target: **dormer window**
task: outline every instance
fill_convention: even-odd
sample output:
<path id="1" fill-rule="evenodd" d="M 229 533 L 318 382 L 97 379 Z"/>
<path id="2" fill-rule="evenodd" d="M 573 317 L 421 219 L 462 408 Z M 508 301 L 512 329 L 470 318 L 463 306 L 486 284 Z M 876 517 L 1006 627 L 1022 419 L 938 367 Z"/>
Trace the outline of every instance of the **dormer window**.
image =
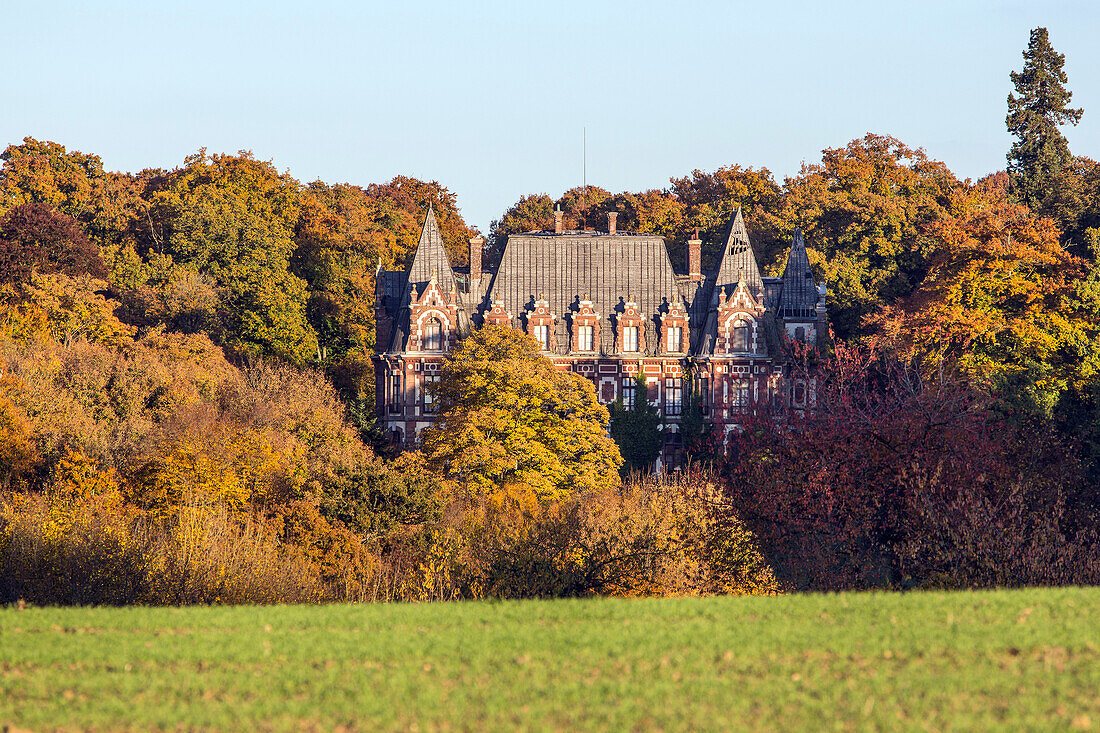
<path id="1" fill-rule="evenodd" d="M 442 324 L 437 318 L 430 318 L 424 327 L 424 337 L 423 342 L 425 351 L 441 351 L 443 347 L 442 330 Z"/>
<path id="2" fill-rule="evenodd" d="M 581 325 L 578 329 L 578 351 L 592 351 L 594 348 L 594 327 L 590 325 Z"/>
<path id="3" fill-rule="evenodd" d="M 623 345 L 622 352 L 638 352 L 638 328 L 635 326 L 628 326 L 623 329 Z"/>

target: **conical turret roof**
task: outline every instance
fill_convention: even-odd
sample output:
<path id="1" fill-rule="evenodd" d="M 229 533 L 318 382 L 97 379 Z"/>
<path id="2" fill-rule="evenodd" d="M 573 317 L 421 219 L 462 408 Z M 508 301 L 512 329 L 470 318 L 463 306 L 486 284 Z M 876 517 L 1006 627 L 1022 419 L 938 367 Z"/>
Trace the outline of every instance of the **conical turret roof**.
<path id="1" fill-rule="evenodd" d="M 801 229 L 795 229 L 792 245 L 782 277 L 782 290 L 779 307 L 781 317 L 788 318 L 808 318 L 813 317 L 818 297 L 817 289 L 809 262 Z"/>

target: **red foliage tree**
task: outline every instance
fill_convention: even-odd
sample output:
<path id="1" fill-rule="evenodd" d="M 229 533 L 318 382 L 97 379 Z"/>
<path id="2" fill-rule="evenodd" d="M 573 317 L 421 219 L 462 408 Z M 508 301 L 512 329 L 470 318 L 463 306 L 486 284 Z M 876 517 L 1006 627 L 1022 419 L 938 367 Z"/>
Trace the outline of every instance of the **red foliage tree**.
<path id="1" fill-rule="evenodd" d="M 834 358 L 817 365 L 816 411 L 809 415 L 767 413 L 750 418 L 732 445 L 733 454 L 726 467 L 727 497 L 733 510 L 758 534 L 780 577 L 794 588 L 826 589 L 930 586 L 962 587 L 1097 582 L 1100 572 L 1095 535 L 1079 525 L 1066 505 L 1080 477 L 1079 467 L 1061 442 L 1041 428 L 1015 424 L 990 412 L 984 396 L 945 371 L 925 380 L 914 366 L 840 344 Z"/>
<path id="2" fill-rule="evenodd" d="M 14 207 L 0 219 L 0 282 L 17 284 L 27 282 L 32 272 L 45 273 L 60 272 L 69 275 L 89 274 L 98 277 L 106 276 L 106 269 L 98 248 L 86 235 L 76 220 L 38 203 L 28 203 Z"/>

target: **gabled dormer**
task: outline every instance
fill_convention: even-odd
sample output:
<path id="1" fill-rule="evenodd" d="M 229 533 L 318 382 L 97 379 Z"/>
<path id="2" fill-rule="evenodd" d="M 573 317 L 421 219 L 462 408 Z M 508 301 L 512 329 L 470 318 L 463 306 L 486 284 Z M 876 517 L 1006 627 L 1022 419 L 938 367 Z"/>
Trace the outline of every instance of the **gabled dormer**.
<path id="1" fill-rule="evenodd" d="M 672 301 L 667 311 L 661 315 L 660 322 L 661 327 L 660 336 L 660 351 L 667 354 L 686 354 L 690 348 L 690 321 L 685 300 L 681 299 Z"/>
<path id="2" fill-rule="evenodd" d="M 505 309 L 504 300 L 497 298 L 492 301 L 490 309 L 485 313 L 484 320 L 487 324 L 508 327 L 512 327 L 513 315 Z"/>
<path id="3" fill-rule="evenodd" d="M 720 288 L 718 296 L 717 323 L 717 331 L 715 355 L 765 354 L 764 315 L 765 309 L 762 296 L 755 295 L 745 280 L 741 280 L 730 294 L 724 287 Z"/>
<path id="4" fill-rule="evenodd" d="M 621 355 L 630 356 L 643 354 L 646 348 L 645 337 L 645 319 L 639 310 L 638 303 L 628 296 L 621 313 L 617 316 L 615 324 L 615 351 Z"/>
<path id="5" fill-rule="evenodd" d="M 551 310 L 549 303 L 541 294 L 539 299 L 534 302 L 532 311 L 527 314 L 527 333 L 539 342 L 541 350 L 545 352 L 553 352 L 557 346 L 555 337 L 557 317 Z"/>
<path id="6" fill-rule="evenodd" d="M 411 286 L 410 320 L 407 340 L 405 346 L 406 352 L 449 353 L 454 347 L 457 339 L 458 321 L 457 294 L 453 278 L 450 283 L 450 289 L 445 293 L 441 288 L 436 275 L 433 271 L 428 282 L 418 295 L 415 291 L 415 286 Z"/>
<path id="7" fill-rule="evenodd" d="M 586 295 L 584 299 L 580 300 L 576 310 L 571 317 L 571 351 L 576 353 L 589 354 L 598 350 L 600 342 L 600 317 L 596 311 L 594 302 Z"/>

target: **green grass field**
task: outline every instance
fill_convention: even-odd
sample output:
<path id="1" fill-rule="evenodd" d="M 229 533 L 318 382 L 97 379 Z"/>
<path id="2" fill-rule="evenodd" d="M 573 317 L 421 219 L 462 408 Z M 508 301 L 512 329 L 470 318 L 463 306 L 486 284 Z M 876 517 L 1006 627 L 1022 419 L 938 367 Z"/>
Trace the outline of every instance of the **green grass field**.
<path id="1" fill-rule="evenodd" d="M 1045 730 L 1100 729 L 1100 588 L 958 593 L 862 594 L 745 598 L 474 603 L 420 605 L 153 609 L 0 609 L 0 724 L 19 729 L 356 729 L 788 729 Z"/>

